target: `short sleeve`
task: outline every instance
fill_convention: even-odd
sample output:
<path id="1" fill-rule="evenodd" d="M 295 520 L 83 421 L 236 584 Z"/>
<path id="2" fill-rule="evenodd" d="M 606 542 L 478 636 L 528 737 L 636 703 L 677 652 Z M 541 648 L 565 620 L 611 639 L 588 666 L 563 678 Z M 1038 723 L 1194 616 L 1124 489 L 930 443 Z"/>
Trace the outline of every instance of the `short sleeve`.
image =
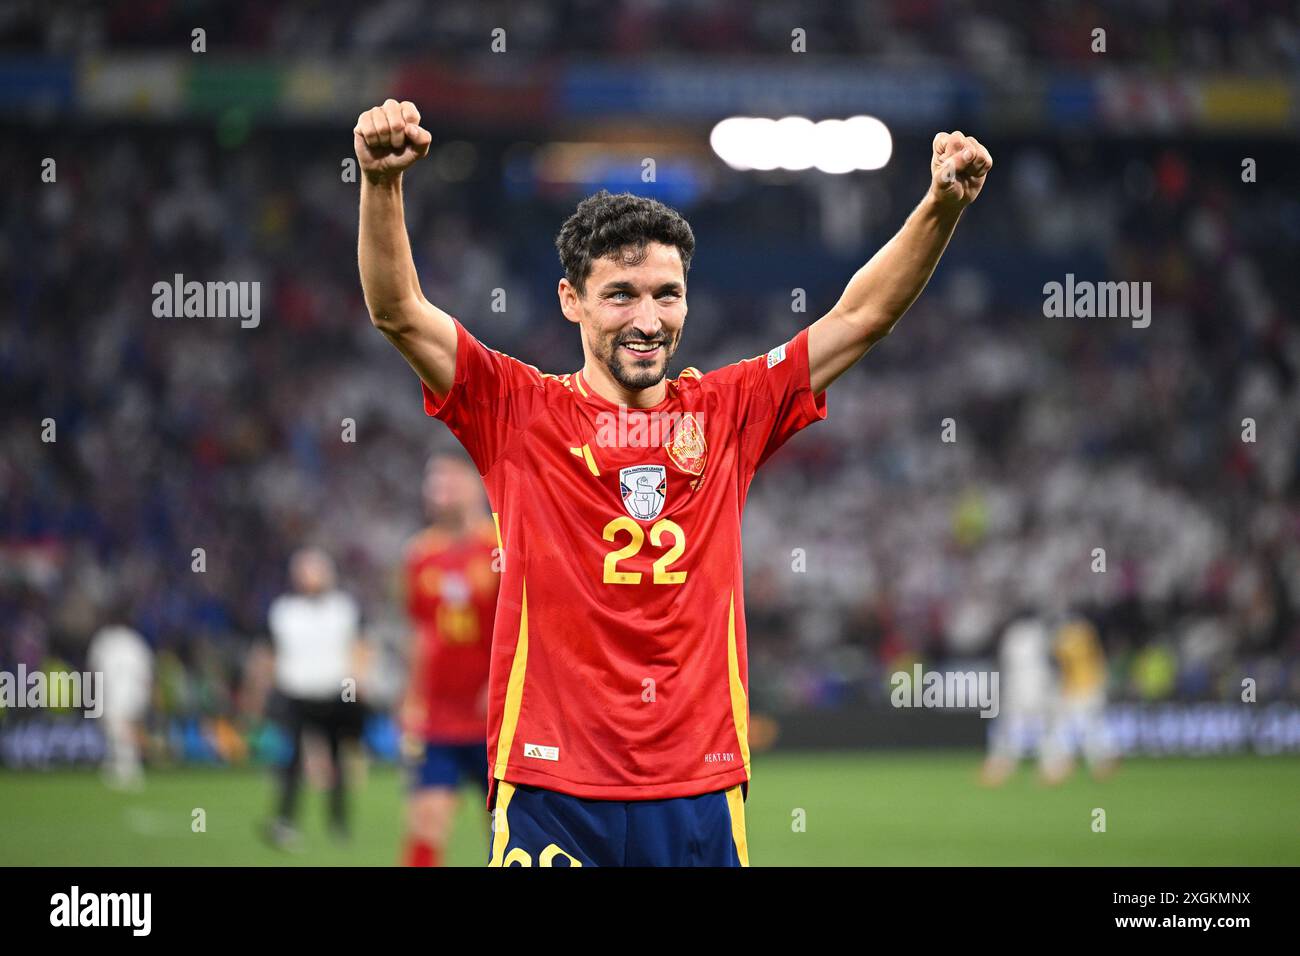
<path id="1" fill-rule="evenodd" d="M 764 355 L 740 363 L 738 419 L 744 462 L 755 471 L 796 433 L 827 415 L 826 391 L 814 395 L 811 389 L 808 349 L 808 331 L 805 327 L 790 341 L 774 348 Z"/>
<path id="2" fill-rule="evenodd" d="M 523 428 L 543 403 L 544 383 L 540 372 L 530 365 L 486 347 L 453 318 L 457 333 L 456 364 L 453 385 L 442 401 L 422 382 L 425 413 L 444 422 L 470 455 L 481 474 L 485 476 L 509 442 L 514 432 Z"/>

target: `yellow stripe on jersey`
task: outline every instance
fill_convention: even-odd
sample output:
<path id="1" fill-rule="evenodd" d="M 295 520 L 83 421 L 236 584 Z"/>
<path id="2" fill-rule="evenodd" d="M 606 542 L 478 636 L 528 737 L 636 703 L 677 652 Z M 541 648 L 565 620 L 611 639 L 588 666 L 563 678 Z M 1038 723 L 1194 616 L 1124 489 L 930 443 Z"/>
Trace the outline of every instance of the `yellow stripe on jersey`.
<path id="1" fill-rule="evenodd" d="M 493 525 L 495 530 L 496 548 L 492 567 L 494 572 L 504 573 L 505 569 L 505 553 L 500 531 L 499 514 L 496 512 L 492 512 Z"/>
<path id="2" fill-rule="evenodd" d="M 551 373 L 541 373 L 541 377 L 544 379 L 555 379 L 565 386 L 568 390 L 572 391 L 572 386 L 570 382 L 570 377 L 569 373 L 566 373 L 558 375 Z"/>
<path id="3" fill-rule="evenodd" d="M 739 673 L 738 656 L 735 627 L 734 589 L 730 601 L 728 625 L 728 668 L 732 714 L 745 771 L 748 778 L 750 771 L 750 753 L 748 741 L 748 717 L 747 696 Z"/>
<path id="4" fill-rule="evenodd" d="M 490 867 L 502 867 L 504 862 L 505 849 L 509 841 L 508 807 L 515 791 L 514 785 L 501 781 L 498 787 L 492 825 L 493 829 L 492 853 L 488 865 Z"/>
<path id="5" fill-rule="evenodd" d="M 574 374 L 573 380 L 584 397 L 590 397 L 583 383 L 581 373 L 579 372 Z"/>
<path id="6" fill-rule="evenodd" d="M 726 791 L 726 795 L 731 821 L 733 841 L 742 867 L 749 867 L 744 811 L 744 799 L 741 785 L 737 784 Z"/>
<path id="7" fill-rule="evenodd" d="M 519 718 L 528 654 L 528 628 L 526 580 L 523 585 L 518 639 L 508 680 L 503 719 L 499 734 L 493 776 L 503 782 Z"/>
<path id="8" fill-rule="evenodd" d="M 569 447 L 570 453 L 577 457 L 584 459 L 590 472 L 594 476 L 599 477 L 600 473 L 595 463 L 588 444 L 579 447 Z"/>

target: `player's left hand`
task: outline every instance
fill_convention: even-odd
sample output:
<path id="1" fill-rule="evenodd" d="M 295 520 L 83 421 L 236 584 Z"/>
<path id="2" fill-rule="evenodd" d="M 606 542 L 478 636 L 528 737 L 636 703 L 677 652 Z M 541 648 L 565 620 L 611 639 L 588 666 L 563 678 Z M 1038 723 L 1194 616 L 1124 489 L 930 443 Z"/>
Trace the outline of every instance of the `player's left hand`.
<path id="1" fill-rule="evenodd" d="M 960 209 L 973 202 L 981 190 L 988 172 L 992 166 L 992 157 L 988 150 L 973 137 L 958 131 L 938 133 L 933 140 L 931 194 L 943 205 Z"/>

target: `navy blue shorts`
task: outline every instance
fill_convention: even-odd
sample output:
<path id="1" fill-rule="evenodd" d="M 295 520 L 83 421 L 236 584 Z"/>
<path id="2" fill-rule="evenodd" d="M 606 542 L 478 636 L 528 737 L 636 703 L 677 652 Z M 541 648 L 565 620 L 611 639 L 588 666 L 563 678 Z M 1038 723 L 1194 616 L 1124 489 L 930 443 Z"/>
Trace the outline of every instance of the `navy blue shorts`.
<path id="1" fill-rule="evenodd" d="M 700 866 L 731 867 L 748 866 L 743 797 L 741 784 L 726 790 L 680 798 L 629 801 L 589 800 L 539 788 L 499 781 L 493 815 L 489 866 Z"/>
<path id="2" fill-rule="evenodd" d="M 456 788 L 462 782 L 468 780 L 486 789 L 488 780 L 488 769 L 485 743 L 461 745 L 424 742 L 423 751 L 410 766 L 410 786 L 412 790 L 443 787 Z"/>

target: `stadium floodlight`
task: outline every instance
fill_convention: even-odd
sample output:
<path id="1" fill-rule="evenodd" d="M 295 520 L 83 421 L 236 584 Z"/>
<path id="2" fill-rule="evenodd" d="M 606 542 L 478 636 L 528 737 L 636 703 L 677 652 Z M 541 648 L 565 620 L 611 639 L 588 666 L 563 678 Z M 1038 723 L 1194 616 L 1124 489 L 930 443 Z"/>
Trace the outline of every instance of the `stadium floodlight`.
<path id="1" fill-rule="evenodd" d="M 886 125 L 875 117 L 860 115 L 852 117 L 845 121 L 845 126 L 848 136 L 848 148 L 856 158 L 857 168 L 867 170 L 882 169 L 888 162 L 892 153 L 892 137 Z"/>
<path id="2" fill-rule="evenodd" d="M 721 121 L 711 131 L 710 142 L 716 154 L 733 168 L 741 171 L 757 168 L 754 163 L 761 153 L 764 138 L 763 125 L 773 121 L 746 117 L 732 117 Z M 770 169 L 775 168 L 773 164 L 762 168 Z"/>
<path id="3" fill-rule="evenodd" d="M 857 166 L 846 122 L 842 120 L 831 119 L 818 122 L 815 127 L 815 135 L 817 139 L 815 167 L 823 172 L 833 174 L 843 174 L 854 170 Z"/>
<path id="4" fill-rule="evenodd" d="M 730 117 L 717 123 L 710 134 L 710 144 L 717 155 L 732 168 L 740 171 L 781 169 L 795 171 L 815 168 L 825 173 L 841 174 L 856 170 L 876 170 L 886 165 L 892 153 L 892 137 L 885 124 L 873 116 L 855 116 L 844 120 L 830 119 L 815 122 L 804 117 L 791 116 L 776 120 L 758 117 Z"/>
<path id="5" fill-rule="evenodd" d="M 774 125 L 774 151 L 778 168 L 796 171 L 811 168 L 814 164 L 818 139 L 815 132 L 816 124 L 807 118 L 792 116 L 778 120 Z"/>

